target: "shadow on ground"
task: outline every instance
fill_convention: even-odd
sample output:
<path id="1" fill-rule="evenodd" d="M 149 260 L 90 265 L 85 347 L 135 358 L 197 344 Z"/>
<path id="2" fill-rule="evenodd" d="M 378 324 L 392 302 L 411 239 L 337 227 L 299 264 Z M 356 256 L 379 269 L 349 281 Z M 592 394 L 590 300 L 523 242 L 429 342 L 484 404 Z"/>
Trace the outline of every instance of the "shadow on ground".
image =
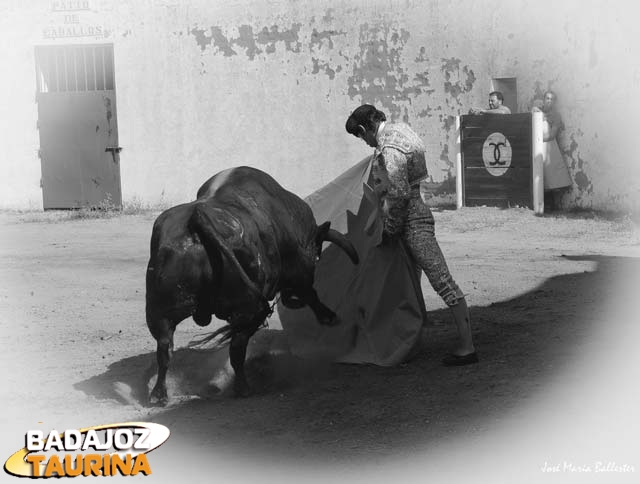
<path id="1" fill-rule="evenodd" d="M 476 343 L 481 360 L 479 364 L 460 368 L 444 368 L 440 363 L 441 356 L 455 343 L 456 335 L 446 310 L 429 312 L 432 324 L 426 333 L 423 351 L 410 362 L 393 368 L 313 362 L 299 359 L 286 353 L 272 354 L 265 353 L 273 344 L 282 345 L 283 334 L 269 329 L 258 333 L 247 364 L 248 378 L 255 392 L 251 398 L 238 399 L 218 390 L 211 382 L 212 375 L 224 369 L 227 353 L 187 349 L 177 351 L 171 365 L 170 392 L 175 401 L 177 395 L 197 395 L 204 398 L 182 401 L 154 415 L 153 420 L 171 427 L 173 439 L 214 448 L 220 452 L 251 454 L 280 459 L 349 461 L 402 454 L 417 444 L 427 444 L 438 439 L 460 437 L 477 429 L 488 428 L 504 414 L 545 389 L 546 385 L 577 358 L 597 324 L 615 324 L 615 320 L 607 319 L 605 302 L 621 297 L 617 282 L 640 272 L 640 259 L 597 256 L 571 257 L 572 260 L 596 261 L 596 270 L 550 278 L 537 288 L 516 298 L 483 307 L 471 307 Z M 114 390 L 114 383 L 123 383 L 132 389 L 130 397 L 139 403 L 145 402 L 149 379 L 154 370 L 155 354 L 146 354 L 123 360 L 112 365 L 107 372 L 76 384 L 76 388 L 96 397 L 132 403 Z"/>

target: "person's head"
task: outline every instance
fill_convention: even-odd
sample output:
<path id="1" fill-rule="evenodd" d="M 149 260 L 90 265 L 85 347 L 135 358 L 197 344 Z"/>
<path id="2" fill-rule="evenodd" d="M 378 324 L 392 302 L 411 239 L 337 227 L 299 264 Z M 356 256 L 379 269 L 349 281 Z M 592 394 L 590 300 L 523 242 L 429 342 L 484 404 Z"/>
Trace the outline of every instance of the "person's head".
<path id="1" fill-rule="evenodd" d="M 384 112 L 377 110 L 373 105 L 365 104 L 360 106 L 352 112 L 347 121 L 345 127 L 347 132 L 361 139 L 371 147 L 377 147 L 377 142 L 376 137 L 379 125 L 386 120 L 386 116 Z"/>
<path id="2" fill-rule="evenodd" d="M 557 98 L 556 94 L 552 91 L 551 90 L 547 90 L 544 94 L 543 99 L 543 110 L 544 112 L 548 112 L 550 111 L 554 108 Z"/>
<path id="3" fill-rule="evenodd" d="M 503 94 L 499 91 L 494 91 L 489 94 L 489 105 L 490 109 L 495 109 L 502 105 L 504 100 L 504 98 Z"/>

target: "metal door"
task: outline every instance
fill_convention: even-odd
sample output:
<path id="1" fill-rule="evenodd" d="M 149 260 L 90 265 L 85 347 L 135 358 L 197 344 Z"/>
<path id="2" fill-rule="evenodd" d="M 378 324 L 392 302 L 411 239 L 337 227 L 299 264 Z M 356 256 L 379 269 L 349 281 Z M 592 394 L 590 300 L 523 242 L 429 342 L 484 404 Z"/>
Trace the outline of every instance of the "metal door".
<path id="1" fill-rule="evenodd" d="M 44 209 L 91 207 L 121 207 L 121 194 L 118 139 L 113 62 L 113 46 L 109 44 L 95 45 L 49 46 L 36 47 L 36 56 L 38 119 Z"/>

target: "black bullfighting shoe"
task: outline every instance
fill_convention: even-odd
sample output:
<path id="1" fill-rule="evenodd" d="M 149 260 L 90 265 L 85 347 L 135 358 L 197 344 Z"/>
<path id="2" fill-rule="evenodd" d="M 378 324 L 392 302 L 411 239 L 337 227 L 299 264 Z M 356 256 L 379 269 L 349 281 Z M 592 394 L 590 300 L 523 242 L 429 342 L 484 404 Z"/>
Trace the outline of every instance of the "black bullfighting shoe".
<path id="1" fill-rule="evenodd" d="M 478 363 L 479 359 L 477 353 L 473 352 L 463 356 L 453 354 L 449 354 L 445 356 L 442 360 L 442 364 L 445 366 L 461 366 Z"/>

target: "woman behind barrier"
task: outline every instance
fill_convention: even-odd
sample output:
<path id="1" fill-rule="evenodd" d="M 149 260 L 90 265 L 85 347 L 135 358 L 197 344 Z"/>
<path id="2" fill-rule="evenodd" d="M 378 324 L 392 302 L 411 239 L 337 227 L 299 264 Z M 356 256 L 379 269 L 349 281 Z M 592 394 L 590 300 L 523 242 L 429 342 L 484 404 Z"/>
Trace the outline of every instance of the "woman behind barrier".
<path id="1" fill-rule="evenodd" d="M 543 140 L 545 143 L 545 153 L 543 169 L 544 173 L 545 206 L 551 209 L 558 209 L 562 191 L 572 186 L 572 180 L 558 143 L 558 136 L 564 128 L 563 120 L 556 107 L 557 96 L 554 92 L 549 90 L 544 95 L 542 100 L 534 100 L 532 111 L 540 111 L 544 113 L 543 124 Z"/>

